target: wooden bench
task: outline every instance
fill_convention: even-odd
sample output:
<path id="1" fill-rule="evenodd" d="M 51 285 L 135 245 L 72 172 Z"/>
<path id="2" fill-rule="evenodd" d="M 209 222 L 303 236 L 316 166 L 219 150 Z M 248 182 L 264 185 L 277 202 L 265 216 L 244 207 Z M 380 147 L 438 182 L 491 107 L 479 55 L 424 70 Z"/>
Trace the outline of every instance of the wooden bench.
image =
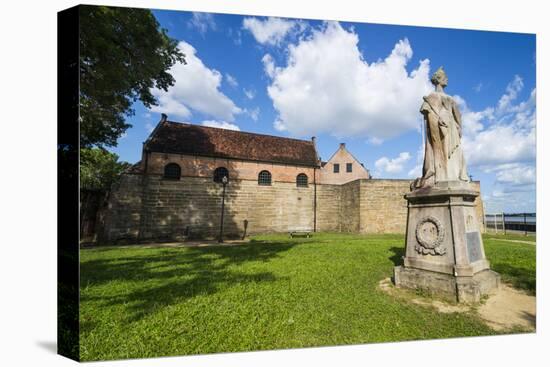
<path id="1" fill-rule="evenodd" d="M 310 238 L 312 234 L 313 231 L 311 230 L 303 229 L 299 229 L 297 230 L 293 230 L 289 231 L 289 234 L 291 238 L 298 237 L 303 237 Z"/>

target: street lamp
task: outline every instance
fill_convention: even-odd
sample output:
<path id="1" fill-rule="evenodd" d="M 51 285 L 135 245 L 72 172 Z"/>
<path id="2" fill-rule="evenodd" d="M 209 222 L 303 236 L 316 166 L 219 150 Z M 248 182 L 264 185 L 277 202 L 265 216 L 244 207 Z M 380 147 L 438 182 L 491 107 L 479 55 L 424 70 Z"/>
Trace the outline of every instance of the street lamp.
<path id="1" fill-rule="evenodd" d="M 223 184 L 222 200 L 221 213 L 220 230 L 218 242 L 223 244 L 223 234 L 224 214 L 224 206 L 225 198 L 226 186 L 228 182 L 228 178 L 224 175 L 221 180 L 222 186 Z"/>

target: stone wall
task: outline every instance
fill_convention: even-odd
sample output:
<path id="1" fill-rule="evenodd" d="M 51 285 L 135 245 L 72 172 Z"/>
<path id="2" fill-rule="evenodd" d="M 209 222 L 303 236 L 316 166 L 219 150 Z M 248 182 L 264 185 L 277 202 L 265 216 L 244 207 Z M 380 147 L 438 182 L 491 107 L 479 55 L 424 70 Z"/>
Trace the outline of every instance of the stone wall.
<path id="1" fill-rule="evenodd" d="M 368 180 L 361 180 L 360 203 L 361 209 L 360 226 L 359 230 L 363 233 L 405 233 L 406 228 L 407 206 L 407 202 L 404 198 L 405 194 L 410 191 L 410 185 L 411 181 L 407 180 L 373 179 Z"/>
<path id="2" fill-rule="evenodd" d="M 182 237 L 188 227 L 192 236 L 201 237 L 216 237 L 219 232 L 221 216 L 222 185 L 215 183 L 209 178 L 183 177 L 179 180 L 167 180 L 157 175 L 148 175 L 141 183 L 138 175 L 125 175 L 110 201 L 105 236 L 105 241 L 115 241 L 121 239 L 145 240 L 150 239 L 166 239 Z M 224 233 L 229 237 L 241 237 L 244 233 L 246 219 L 247 223 L 247 233 L 284 232 L 304 229 L 313 230 L 315 186 L 311 184 L 307 187 L 297 187 L 295 183 L 274 182 L 271 186 L 259 186 L 255 180 L 232 180 L 226 187 L 224 222 Z M 327 189 L 324 208 L 319 210 L 325 214 L 336 213 L 335 218 L 323 221 L 323 230 L 338 230 L 338 207 L 332 209 L 331 205 L 338 202 L 338 196 L 333 197 L 333 190 Z M 143 195 L 143 201 L 138 199 Z"/>
<path id="3" fill-rule="evenodd" d="M 368 180 L 361 180 L 361 189 L 359 198 L 360 204 L 360 226 L 359 231 L 363 233 L 405 233 L 406 229 L 407 207 L 407 202 L 403 196 L 410 191 L 410 187 L 411 181 L 402 179 L 370 179 Z M 475 205 L 480 227 L 484 232 L 484 220 L 483 205 L 481 195 L 476 198 Z M 472 184 L 477 192 L 481 190 L 479 181 L 473 181 Z"/>
<path id="4" fill-rule="evenodd" d="M 340 231 L 345 232 L 358 232 L 360 229 L 360 225 L 362 213 L 360 209 L 361 205 L 361 200 L 358 199 L 361 197 L 361 190 L 363 181 L 368 181 L 366 180 L 358 180 L 347 183 L 341 186 L 341 198 L 340 221 L 341 224 Z"/>
<path id="5" fill-rule="evenodd" d="M 341 227 L 340 212 L 341 214 L 341 198 L 342 188 L 338 185 L 317 185 L 317 230 L 320 231 L 330 231 L 328 232 L 340 231 Z"/>
<path id="6" fill-rule="evenodd" d="M 116 185 L 112 189 L 109 195 L 109 201 L 107 209 L 105 212 L 105 218 L 103 232 L 99 234 L 99 240 L 103 242 L 123 239 L 134 240 L 138 238 L 141 221 L 142 195 L 144 194 L 141 175 L 124 174 Z"/>
<path id="7" fill-rule="evenodd" d="M 343 185 L 310 185 L 306 187 L 297 187 L 295 182 L 275 182 L 270 186 L 259 186 L 256 180 L 244 180 L 232 179 L 226 188 L 224 232 L 228 237 L 241 237 L 245 232 L 245 219 L 248 223 L 246 233 L 284 232 L 303 229 L 313 230 L 315 210 L 317 230 L 370 233 L 405 233 L 407 208 L 404 196 L 409 190 L 410 181 L 375 179 L 353 181 Z M 168 180 L 159 175 L 137 175 L 125 174 L 111 194 L 105 220 L 104 236 L 100 237 L 105 242 L 114 242 L 120 240 L 176 239 L 182 237 L 188 227 L 192 237 L 216 238 L 219 232 L 221 209 L 222 185 L 213 182 L 210 177 L 183 177 L 179 180 Z M 483 213 L 479 197 L 476 210 L 481 219 Z"/>

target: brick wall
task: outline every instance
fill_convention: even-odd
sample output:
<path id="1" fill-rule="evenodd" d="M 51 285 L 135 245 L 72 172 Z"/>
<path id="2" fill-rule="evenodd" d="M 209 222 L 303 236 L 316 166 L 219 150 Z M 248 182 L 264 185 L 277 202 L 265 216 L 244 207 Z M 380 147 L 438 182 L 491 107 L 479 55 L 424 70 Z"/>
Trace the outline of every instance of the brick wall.
<path id="1" fill-rule="evenodd" d="M 212 178 L 214 170 L 219 167 L 224 167 L 228 169 L 230 180 L 250 180 L 257 181 L 259 173 L 263 170 L 268 170 L 272 175 L 273 182 L 282 182 L 295 183 L 298 174 L 303 173 L 307 175 L 310 183 L 314 182 L 314 168 L 310 167 L 262 162 L 258 162 L 229 159 L 213 158 L 175 154 L 157 153 L 153 152 L 148 154 L 147 165 L 147 173 L 150 175 L 163 175 L 165 166 L 169 163 L 176 163 L 181 167 L 182 176 L 191 177 L 199 177 Z M 141 167 L 144 168 L 144 159 Z"/>

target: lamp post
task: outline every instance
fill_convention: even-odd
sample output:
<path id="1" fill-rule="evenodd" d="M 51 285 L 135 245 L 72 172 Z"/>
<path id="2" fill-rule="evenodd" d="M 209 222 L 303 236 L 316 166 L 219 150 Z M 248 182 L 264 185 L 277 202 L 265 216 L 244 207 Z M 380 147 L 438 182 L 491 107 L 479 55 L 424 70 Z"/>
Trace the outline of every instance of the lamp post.
<path id="1" fill-rule="evenodd" d="M 227 176 L 223 176 L 221 180 L 222 186 L 223 184 L 222 200 L 221 213 L 220 230 L 218 242 L 223 244 L 223 234 L 224 214 L 224 206 L 225 198 L 226 186 L 228 182 L 228 180 Z"/>

